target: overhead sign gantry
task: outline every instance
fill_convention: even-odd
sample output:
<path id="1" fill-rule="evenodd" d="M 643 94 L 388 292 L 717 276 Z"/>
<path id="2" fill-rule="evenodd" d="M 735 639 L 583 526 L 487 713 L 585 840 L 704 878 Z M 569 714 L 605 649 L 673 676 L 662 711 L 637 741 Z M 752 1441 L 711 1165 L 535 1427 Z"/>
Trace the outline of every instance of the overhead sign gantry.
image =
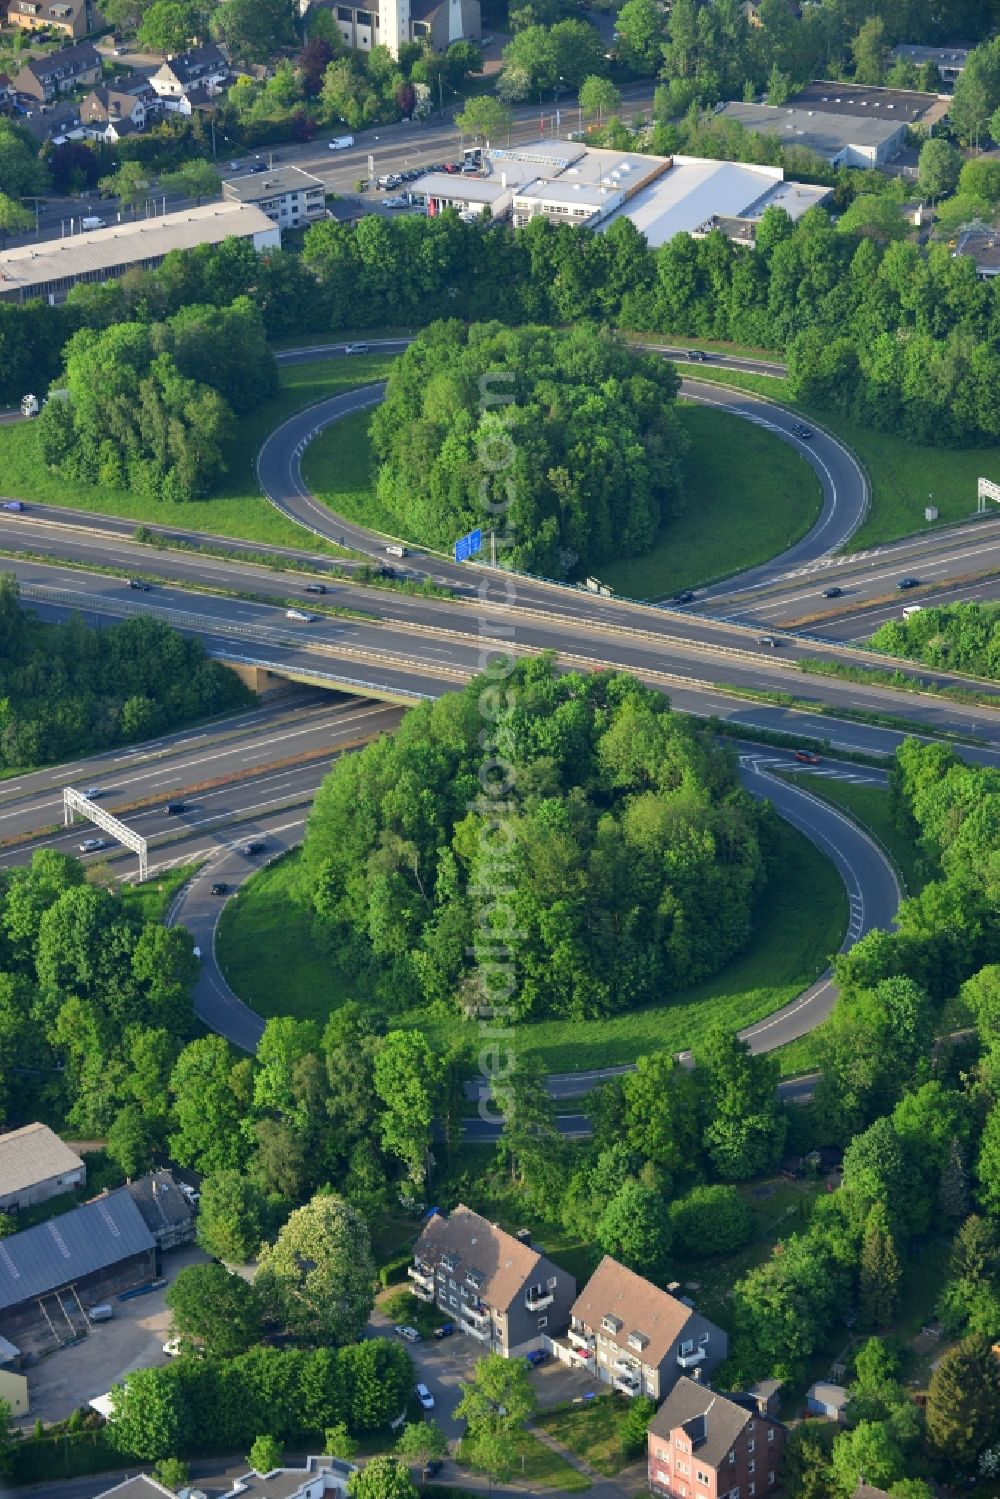
<path id="1" fill-rule="evenodd" d="M 80 792 L 70 786 L 63 789 L 64 825 L 71 828 L 76 816 L 83 817 L 114 837 L 123 845 L 135 853 L 139 860 L 139 884 L 145 880 L 148 872 L 147 859 L 147 843 L 145 839 Z"/>

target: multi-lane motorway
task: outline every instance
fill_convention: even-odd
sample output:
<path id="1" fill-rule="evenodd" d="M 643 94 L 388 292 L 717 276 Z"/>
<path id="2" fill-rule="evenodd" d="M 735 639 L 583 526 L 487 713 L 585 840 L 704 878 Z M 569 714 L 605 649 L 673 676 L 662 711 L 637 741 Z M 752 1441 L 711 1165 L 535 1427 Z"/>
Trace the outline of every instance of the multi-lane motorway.
<path id="1" fill-rule="evenodd" d="M 0 544 L 32 555 L 7 561 L 34 607 L 56 619 L 75 608 L 97 621 L 147 610 L 202 638 L 216 656 L 271 665 L 278 674 L 396 694 L 400 700 L 436 696 L 481 670 L 485 650 L 555 651 L 564 665 L 584 670 L 628 668 L 668 693 L 677 709 L 828 739 L 840 748 L 884 752 L 898 744 L 900 734 L 836 716 L 862 710 L 904 716 L 932 733 L 958 730 L 982 742 L 963 753 L 1000 765 L 1000 714 L 940 698 L 800 674 L 794 664 L 806 654 L 864 663 L 864 653 L 838 642 L 802 642 L 773 630 L 810 605 L 828 576 L 872 612 L 886 606 L 875 601 L 899 568 L 929 576 L 936 565 L 976 568 L 1000 538 L 996 521 L 936 534 L 836 565 L 831 559 L 862 521 L 868 499 L 865 477 L 849 451 L 823 430 L 803 438 L 790 414 L 768 402 L 686 379 L 683 392 L 769 428 L 812 462 L 823 487 L 823 512 L 808 536 L 767 565 L 710 590 L 687 611 L 650 608 L 414 551 L 403 564 L 409 573 L 448 586 L 451 598 L 429 598 L 332 578 L 327 558 L 273 549 L 277 567 L 290 560 L 327 576 L 322 597 L 305 592 L 306 575 L 191 552 L 152 550 L 133 541 L 130 523 L 37 507 L 4 518 Z M 334 749 L 397 723 L 400 709 L 374 703 L 311 698 L 228 724 L 97 759 L 66 772 L 38 772 L 0 790 L 0 839 L 22 839 L 60 819 L 60 784 L 98 785 L 110 810 L 126 807 L 152 842 L 152 867 L 196 854 L 209 860 L 172 915 L 190 927 L 203 954 L 203 974 L 196 1001 L 200 1016 L 247 1049 L 256 1043 L 261 1023 L 228 989 L 213 959 L 213 935 L 219 904 L 212 883 L 237 884 L 251 866 L 237 848 L 252 829 L 275 853 L 300 839 L 306 807 Z M 870 927 L 890 925 L 899 898 L 893 873 L 878 849 L 848 819 L 773 773 L 773 768 L 749 750 L 743 763 L 746 782 L 830 855 L 843 876 L 851 901 L 850 942 Z M 322 403 L 284 423 L 264 444 L 257 464 L 261 487 L 276 505 L 318 535 L 384 560 L 386 540 L 340 520 L 308 493 L 300 462 L 307 441 L 340 417 L 380 399 L 382 387 L 372 386 Z M 823 979 L 797 1001 L 747 1033 L 754 1048 L 769 1049 L 807 1031 L 827 1013 L 835 995 Z M 817 706 L 813 712 L 734 698 L 723 688 L 790 693 Z M 108 566 L 153 581 L 149 592 L 132 591 Z M 344 353 L 334 347 L 288 352 L 286 360 Z M 164 803 L 183 790 L 185 810 L 170 816 Z M 49 832 L 43 836 L 67 848 L 81 835 Z M 290 601 L 311 618 L 290 620 L 285 612 Z M 757 633 L 765 623 L 775 647 Z"/>

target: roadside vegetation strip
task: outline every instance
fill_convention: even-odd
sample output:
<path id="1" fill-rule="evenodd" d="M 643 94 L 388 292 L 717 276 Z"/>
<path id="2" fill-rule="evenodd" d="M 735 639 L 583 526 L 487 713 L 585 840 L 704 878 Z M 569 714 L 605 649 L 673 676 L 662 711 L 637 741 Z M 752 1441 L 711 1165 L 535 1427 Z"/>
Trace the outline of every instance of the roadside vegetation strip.
<path id="1" fill-rule="evenodd" d="M 829 610 L 784 621 L 780 627 L 784 630 L 799 629 L 805 626 L 819 624 L 865 612 L 871 609 L 895 604 L 902 608 L 899 591 L 893 592 L 845 604 L 843 608 Z M 921 607 L 945 607 L 965 600 L 938 600 L 938 594 L 955 588 L 1000 577 L 1000 568 L 991 568 L 976 572 L 951 577 L 935 586 L 912 591 L 913 602 L 919 602 Z M 870 648 L 866 643 L 863 647 L 856 641 L 851 643 L 854 648 Z"/>
<path id="2" fill-rule="evenodd" d="M 830 740 L 752 726 L 747 726 L 713 716 L 706 718 L 691 715 L 696 721 L 704 724 L 718 735 L 751 744 L 793 750 L 804 750 L 835 759 L 836 763 L 854 764 L 881 769 L 889 768 L 893 762 L 893 753 L 882 754 L 852 749 L 833 748 Z"/>
<path id="3" fill-rule="evenodd" d="M 943 685 L 930 680 L 910 676 L 900 668 L 893 669 L 863 666 L 838 661 L 815 658 L 801 658 L 794 664 L 805 674 L 830 677 L 853 682 L 923 695 L 939 696 L 964 705 L 980 706 L 990 709 L 1000 709 L 1000 695 L 959 686 Z"/>
<path id="4" fill-rule="evenodd" d="M 109 486 L 92 486 L 67 478 L 48 469 L 37 450 L 36 430 L 32 421 L 0 426 L 0 471 L 6 496 L 108 515 L 154 525 L 176 526 L 189 519 L 192 525 L 241 542 L 282 545 L 321 553 L 332 558 L 351 555 L 333 543 L 315 538 L 312 533 L 275 509 L 261 492 L 256 479 L 256 454 L 273 429 L 307 406 L 383 377 L 394 355 L 371 354 L 348 360 L 323 359 L 279 366 L 280 389 L 277 395 L 237 422 L 230 471 L 209 497 L 185 504 L 153 499 Z"/>
<path id="5" fill-rule="evenodd" d="M 768 885 L 756 909 L 751 947 L 712 979 L 678 994 L 663 1004 L 589 1021 L 554 1020 L 525 1023 L 518 1030 L 519 1046 L 548 1072 L 574 1072 L 595 1067 L 633 1063 L 637 1057 L 658 1049 L 685 1050 L 698 1043 L 714 1022 L 738 1031 L 772 1014 L 796 998 L 826 970 L 848 927 L 848 903 L 843 884 L 833 864 L 798 831 L 778 818 L 776 825 L 777 848 Z M 371 1000 L 374 986 L 365 971 L 347 971 L 316 932 L 310 896 L 297 850 L 252 877 L 224 909 L 217 932 L 216 958 L 231 989 L 262 1016 L 292 1015 L 322 1022 L 347 999 Z M 456 1046 L 471 1057 L 476 1042 L 470 1026 L 457 1015 L 445 1017 L 417 1008 L 393 1018 L 395 1025 L 423 1031 L 435 1047 Z"/>
<path id="6" fill-rule="evenodd" d="M 710 683 L 716 690 L 732 696 L 802 712 L 885 728 L 906 734 L 981 747 L 988 746 L 988 741 L 979 736 L 941 728 L 891 714 L 826 703 L 822 700 L 809 700 L 776 690 L 751 688 L 724 682 Z"/>

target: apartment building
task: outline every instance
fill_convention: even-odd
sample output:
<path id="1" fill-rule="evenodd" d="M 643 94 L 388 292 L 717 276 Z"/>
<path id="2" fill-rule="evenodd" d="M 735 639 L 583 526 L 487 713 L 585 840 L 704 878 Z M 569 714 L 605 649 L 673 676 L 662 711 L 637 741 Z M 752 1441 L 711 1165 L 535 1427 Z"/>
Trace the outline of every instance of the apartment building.
<path id="1" fill-rule="evenodd" d="M 9 0 L 7 11 L 8 23 L 28 31 L 49 28 L 72 40 L 78 40 L 101 28 L 105 24 L 92 0 Z"/>
<path id="2" fill-rule="evenodd" d="M 102 68 L 100 56 L 91 42 L 82 42 L 53 52 L 45 56 L 31 59 L 21 68 L 13 81 L 15 90 L 20 94 L 44 104 L 60 95 L 80 86 L 92 86 L 100 81 Z"/>
<path id="3" fill-rule="evenodd" d="M 660 1402 L 688 1370 L 705 1379 L 728 1355 L 728 1335 L 684 1300 L 656 1286 L 606 1255 L 571 1308 L 570 1324 L 564 1339 L 552 1339 L 552 1351 L 565 1363 L 591 1371 L 602 1382 L 629 1396 L 643 1395 Z"/>
<path id="4" fill-rule="evenodd" d="M 412 1293 L 419 1299 L 436 1305 L 455 1320 L 458 1329 L 490 1351 L 511 1357 L 545 1346 L 547 1337 L 566 1328 L 576 1291 L 575 1278 L 519 1237 L 513 1236 L 461 1204 L 448 1216 L 436 1212 L 427 1223 L 415 1245 L 414 1262 L 408 1269 Z"/>
<path id="5" fill-rule="evenodd" d="M 237 178 L 223 181 L 223 197 L 228 200 L 256 206 L 282 228 L 298 228 L 324 216 L 326 188 L 322 180 L 295 166 L 275 167 L 265 173 L 245 173 Z"/>
<path id="6" fill-rule="evenodd" d="M 685 1376 L 679 1380 L 648 1427 L 648 1484 L 652 1493 L 667 1499 L 757 1499 L 776 1491 L 787 1429 L 772 1417 L 761 1416 L 752 1397 L 723 1395 Z"/>

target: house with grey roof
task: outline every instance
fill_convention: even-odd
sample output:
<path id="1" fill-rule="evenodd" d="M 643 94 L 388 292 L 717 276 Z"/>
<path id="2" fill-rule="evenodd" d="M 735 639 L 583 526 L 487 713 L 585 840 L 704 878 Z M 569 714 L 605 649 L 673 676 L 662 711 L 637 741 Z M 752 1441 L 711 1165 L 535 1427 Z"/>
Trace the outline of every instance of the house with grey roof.
<path id="1" fill-rule="evenodd" d="M 322 1499 L 326 1496 L 333 1495 L 346 1499 L 349 1480 L 358 1470 L 352 1463 L 326 1456 L 309 1456 L 304 1467 L 282 1467 L 262 1475 L 252 1470 L 233 1481 L 232 1488 L 220 1494 L 220 1499 Z M 103 1491 L 96 1499 L 175 1499 L 173 1493 L 148 1475 L 140 1474 Z"/>
<path id="2" fill-rule="evenodd" d="M 458 1329 L 490 1351 L 509 1357 L 547 1346 L 546 1338 L 566 1327 L 576 1291 L 576 1279 L 521 1238 L 513 1236 L 461 1204 L 449 1216 L 434 1212 L 415 1245 L 414 1262 L 408 1269 L 413 1295 L 452 1317 Z"/>
<path id="3" fill-rule="evenodd" d="M 41 1123 L 33 1123 L 0 1135 L 0 1211 L 11 1212 L 23 1209 L 83 1186 L 86 1182 L 86 1167 L 79 1155 L 68 1146 L 47 1126 Z"/>
<path id="4" fill-rule="evenodd" d="M 687 1371 L 706 1379 L 728 1354 L 728 1334 L 705 1317 L 688 1301 L 660 1288 L 606 1255 L 572 1306 L 570 1324 L 565 1337 L 551 1340 L 553 1352 L 567 1365 L 584 1369 L 625 1396 L 643 1395 L 659 1402 Z"/>
<path id="5" fill-rule="evenodd" d="M 42 103 L 47 103 L 59 95 L 81 86 L 90 86 L 99 82 L 102 72 L 101 57 L 91 42 L 79 42 L 73 45 L 61 48 L 46 55 L 29 59 L 14 78 L 14 87 L 18 93 Z"/>
<path id="6" fill-rule="evenodd" d="M 152 1278 L 156 1272 L 156 1243 L 128 1189 L 122 1188 L 0 1241 L 0 1334 L 20 1344 L 37 1334 L 43 1342 L 62 1344 L 88 1328 L 87 1308 L 108 1296 Z"/>
<path id="7" fill-rule="evenodd" d="M 647 1434 L 648 1485 L 652 1493 L 670 1499 L 756 1499 L 776 1490 L 780 1482 L 780 1468 L 787 1432 L 785 1427 L 773 1418 L 761 1416 L 752 1397 L 724 1395 L 685 1376 L 679 1380 L 651 1422 Z"/>
<path id="8" fill-rule="evenodd" d="M 227 59 L 220 47 L 214 44 L 208 44 L 167 59 L 151 77 L 150 82 L 157 95 L 166 102 L 179 100 L 194 90 L 204 89 L 213 94 L 221 90 L 229 80 L 231 70 Z"/>
<path id="9" fill-rule="evenodd" d="M 149 1173 L 127 1185 L 125 1189 L 130 1195 L 138 1208 L 159 1250 L 169 1250 L 193 1241 L 195 1234 L 195 1219 L 193 1206 L 188 1196 L 181 1191 L 171 1172 L 165 1169 Z"/>

